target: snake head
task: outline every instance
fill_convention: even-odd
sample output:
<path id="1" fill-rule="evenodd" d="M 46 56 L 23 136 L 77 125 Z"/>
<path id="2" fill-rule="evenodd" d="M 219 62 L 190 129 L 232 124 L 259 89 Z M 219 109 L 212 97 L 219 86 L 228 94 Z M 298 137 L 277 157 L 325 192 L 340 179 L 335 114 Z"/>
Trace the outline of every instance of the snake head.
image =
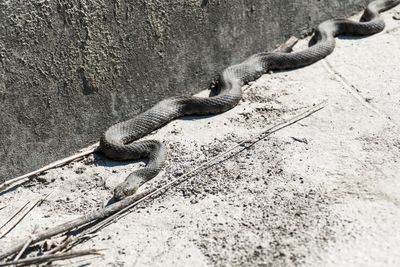
<path id="1" fill-rule="evenodd" d="M 129 183 L 126 181 L 122 182 L 122 183 L 115 187 L 114 192 L 114 198 L 117 200 L 121 200 L 129 196 L 135 194 L 139 187 L 137 184 L 133 184 Z"/>

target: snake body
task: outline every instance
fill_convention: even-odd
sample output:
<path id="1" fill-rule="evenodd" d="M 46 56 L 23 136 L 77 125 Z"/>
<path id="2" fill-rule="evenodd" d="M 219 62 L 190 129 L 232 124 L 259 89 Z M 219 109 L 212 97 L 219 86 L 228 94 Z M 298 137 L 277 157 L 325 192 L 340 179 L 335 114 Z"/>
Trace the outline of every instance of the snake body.
<path id="1" fill-rule="evenodd" d="M 120 184 L 114 190 L 114 197 L 118 200 L 134 194 L 141 185 L 157 175 L 163 167 L 166 157 L 166 147 L 158 141 L 154 140 L 136 141 L 174 119 L 187 115 L 200 115 L 221 113 L 235 107 L 241 99 L 242 93 L 241 88 L 244 84 L 257 79 L 268 71 L 291 69 L 307 66 L 320 60 L 331 54 L 335 47 L 335 36 L 340 35 L 369 35 L 377 33 L 384 29 L 385 23 L 379 14 L 400 4 L 400 0 L 378 0 L 370 3 L 365 10 L 359 22 L 343 19 L 336 19 L 325 21 L 318 26 L 308 48 L 302 51 L 289 53 L 277 52 L 265 52 L 252 55 L 240 64 L 233 65 L 225 69 L 219 77 L 217 83 L 217 95 L 208 98 L 192 97 L 173 97 L 161 101 L 151 108 L 131 119 L 111 126 L 102 136 L 100 140 L 100 150 L 109 158 L 116 160 L 131 160 L 143 158 L 149 158 L 146 167 L 133 172 Z"/>

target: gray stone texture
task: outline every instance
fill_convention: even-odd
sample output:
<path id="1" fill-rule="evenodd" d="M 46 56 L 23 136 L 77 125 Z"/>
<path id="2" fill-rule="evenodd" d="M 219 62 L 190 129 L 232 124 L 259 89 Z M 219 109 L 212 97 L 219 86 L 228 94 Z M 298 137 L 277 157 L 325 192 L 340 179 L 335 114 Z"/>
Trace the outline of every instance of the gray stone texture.
<path id="1" fill-rule="evenodd" d="M 131 117 L 143 111 L 161 99 L 176 95 L 189 95 L 206 88 L 210 80 L 225 67 L 237 62 L 254 53 L 271 49 L 292 35 L 301 36 L 310 33 L 311 29 L 323 20 L 335 17 L 346 17 L 364 8 L 366 0 L 292 0 L 168 0 L 129 1 L 119 0 L 60 0 L 56 1 L 44 0 L 0 0 L 0 181 L 25 173 L 69 154 L 95 141 L 108 126 Z"/>

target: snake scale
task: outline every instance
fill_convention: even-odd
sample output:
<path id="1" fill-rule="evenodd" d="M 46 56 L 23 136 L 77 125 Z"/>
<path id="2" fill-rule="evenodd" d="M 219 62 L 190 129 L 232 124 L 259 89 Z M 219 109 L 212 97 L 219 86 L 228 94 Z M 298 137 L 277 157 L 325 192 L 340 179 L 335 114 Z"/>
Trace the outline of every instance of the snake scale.
<path id="1" fill-rule="evenodd" d="M 133 172 L 120 184 L 114 190 L 114 198 L 119 200 L 135 193 L 141 185 L 157 175 L 163 167 L 166 157 L 166 148 L 161 142 L 154 140 L 136 141 L 174 119 L 187 115 L 200 115 L 221 113 L 235 107 L 241 99 L 241 88 L 244 84 L 257 79 L 263 74 L 271 70 L 281 70 L 298 68 L 312 64 L 331 54 L 335 47 L 335 37 L 339 35 L 369 35 L 377 33 L 384 29 L 385 23 L 379 14 L 398 5 L 400 0 L 378 0 L 370 3 L 365 10 L 359 22 L 343 19 L 334 19 L 323 22 L 316 29 L 308 48 L 302 51 L 289 53 L 277 52 L 264 52 L 252 55 L 240 64 L 233 65 L 225 69 L 219 77 L 217 83 L 217 94 L 208 98 L 192 97 L 173 97 L 161 101 L 151 108 L 131 119 L 111 126 L 102 136 L 100 140 L 100 150 L 109 158 L 123 161 L 144 158 L 149 158 L 146 167 Z"/>

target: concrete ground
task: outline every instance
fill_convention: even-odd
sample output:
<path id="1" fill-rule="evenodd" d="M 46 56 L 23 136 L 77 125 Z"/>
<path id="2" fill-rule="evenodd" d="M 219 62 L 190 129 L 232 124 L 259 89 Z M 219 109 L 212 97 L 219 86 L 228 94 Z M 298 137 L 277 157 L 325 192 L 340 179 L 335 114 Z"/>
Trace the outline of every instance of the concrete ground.
<path id="1" fill-rule="evenodd" d="M 75 249 L 100 248 L 106 249 L 103 257 L 87 258 L 59 263 L 68 266 L 91 264 L 95 266 L 400 266 L 400 179 L 399 175 L 400 141 L 400 20 L 400 7 L 383 14 L 387 27 L 383 33 L 363 38 L 344 37 L 337 40 L 337 48 L 328 58 L 306 68 L 266 75 L 245 88 L 243 100 L 234 110 L 213 117 L 185 118 L 174 121 L 150 137 L 167 143 L 169 158 L 165 171 L 151 182 L 150 186 L 179 176 L 244 139 L 251 138 L 271 125 L 292 117 L 313 105 L 327 100 L 327 107 L 310 117 L 259 142 L 252 147 L 204 171 L 153 201 L 142 205 L 120 220 L 101 230 L 95 237 Z M 142 167 L 144 162 L 124 164 L 108 160 L 98 154 L 64 167 L 51 170 L 34 181 L 0 196 L 0 205 L 9 204 L 0 213 L 0 223 L 6 220 L 10 214 L 29 200 L 35 200 L 48 193 L 53 192 L 43 204 L 36 208 L 9 234 L 2 240 L 0 250 L 24 236 L 76 217 L 105 204 L 112 194 L 112 189 L 134 168 Z M 303 40 L 294 49 L 306 48 L 307 40 Z"/>

